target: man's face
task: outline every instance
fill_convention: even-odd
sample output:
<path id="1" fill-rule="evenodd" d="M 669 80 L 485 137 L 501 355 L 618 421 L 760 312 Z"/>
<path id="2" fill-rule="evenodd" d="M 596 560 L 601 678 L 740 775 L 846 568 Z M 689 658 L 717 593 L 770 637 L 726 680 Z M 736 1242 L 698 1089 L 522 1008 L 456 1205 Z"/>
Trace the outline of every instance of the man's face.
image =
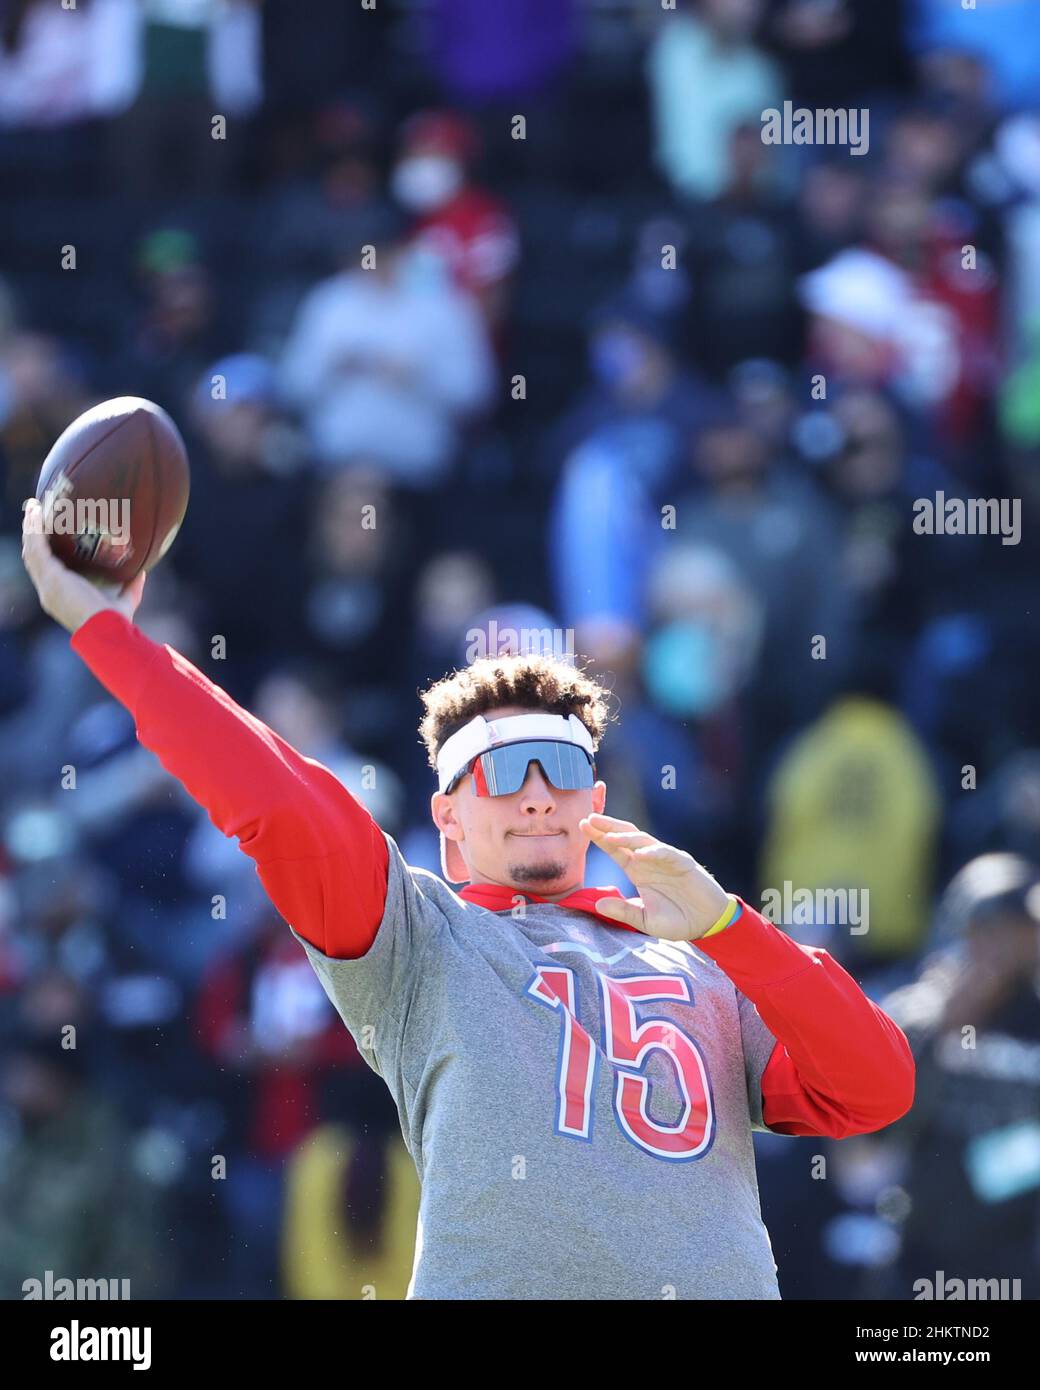
<path id="1" fill-rule="evenodd" d="M 470 775 L 466 774 L 453 792 L 433 794 L 431 808 L 434 821 L 447 838 L 458 844 L 472 883 L 494 883 L 529 891 L 543 897 L 562 895 L 582 886 L 589 840 L 579 828 L 581 818 L 604 810 L 606 787 L 601 781 L 584 790 L 562 791 L 549 784 L 537 763 L 529 765 L 526 781 L 517 793 L 495 797 L 476 796 Z M 531 712 L 529 708 L 505 707 L 485 713 L 488 721 Z"/>

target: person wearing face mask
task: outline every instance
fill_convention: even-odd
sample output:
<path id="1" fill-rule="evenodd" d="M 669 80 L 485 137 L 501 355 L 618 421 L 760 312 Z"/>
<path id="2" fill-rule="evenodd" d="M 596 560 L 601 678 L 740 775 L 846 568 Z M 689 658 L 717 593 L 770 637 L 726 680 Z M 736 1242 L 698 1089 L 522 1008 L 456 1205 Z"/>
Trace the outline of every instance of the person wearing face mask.
<path id="1" fill-rule="evenodd" d="M 500 333 L 508 306 L 509 284 L 518 259 L 519 241 L 515 224 L 505 204 L 470 180 L 470 169 L 478 154 L 478 137 L 469 122 L 451 112 L 425 111 L 414 116 L 403 126 L 398 157 L 391 176 L 391 190 L 397 202 L 413 216 L 412 239 L 439 256 L 455 285 L 474 296 L 496 338 Z"/>

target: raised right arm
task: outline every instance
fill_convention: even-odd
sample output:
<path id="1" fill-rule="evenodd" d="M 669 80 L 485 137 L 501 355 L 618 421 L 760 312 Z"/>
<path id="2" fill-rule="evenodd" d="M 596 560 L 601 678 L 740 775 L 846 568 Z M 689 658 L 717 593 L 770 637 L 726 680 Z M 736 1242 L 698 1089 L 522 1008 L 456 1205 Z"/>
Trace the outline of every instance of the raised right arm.
<path id="1" fill-rule="evenodd" d="M 267 895 L 288 922 L 324 954 L 347 960 L 364 954 L 375 938 L 387 894 L 388 841 L 367 810 L 322 764 L 304 757 L 172 648 L 152 641 L 121 614 L 108 609 L 93 616 L 72 634 L 71 645 L 110 694 L 131 712 L 140 739 L 208 813 L 220 832 L 237 837 L 242 852 L 254 859 Z"/>
<path id="2" fill-rule="evenodd" d="M 385 908 L 389 853 L 386 838 L 365 807 L 321 764 L 300 754 L 172 648 L 153 642 L 130 620 L 143 591 L 143 575 L 111 599 L 56 560 L 44 536 L 27 526 L 23 534 L 23 556 L 45 611 L 72 632 L 71 645 L 105 688 L 128 709 L 135 721 L 138 739 L 208 812 L 214 824 L 256 862 L 259 876 L 273 904 L 302 937 L 333 959 L 355 959 L 365 954 L 375 937 Z"/>
<path id="3" fill-rule="evenodd" d="M 388 855 L 385 836 L 365 807 L 321 764 L 303 756 L 172 648 L 152 641 L 119 612 L 104 609 L 77 629 L 70 644 L 108 691 L 133 715 L 139 740 L 207 811 L 223 834 L 236 837 L 243 852 L 253 858 L 270 899 L 295 930 L 328 956 L 352 959 L 365 953 L 375 936 L 385 905 Z"/>

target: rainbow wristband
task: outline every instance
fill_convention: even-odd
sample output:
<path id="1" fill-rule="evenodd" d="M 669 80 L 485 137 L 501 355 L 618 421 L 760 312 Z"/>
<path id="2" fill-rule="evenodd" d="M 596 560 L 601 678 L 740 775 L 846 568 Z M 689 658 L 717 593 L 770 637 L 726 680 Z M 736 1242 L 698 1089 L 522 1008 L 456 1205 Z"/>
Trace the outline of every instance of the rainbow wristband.
<path id="1" fill-rule="evenodd" d="M 729 895 L 729 902 L 726 908 L 715 923 L 698 939 L 704 940 L 726 929 L 742 914 L 743 906 L 733 895 Z"/>

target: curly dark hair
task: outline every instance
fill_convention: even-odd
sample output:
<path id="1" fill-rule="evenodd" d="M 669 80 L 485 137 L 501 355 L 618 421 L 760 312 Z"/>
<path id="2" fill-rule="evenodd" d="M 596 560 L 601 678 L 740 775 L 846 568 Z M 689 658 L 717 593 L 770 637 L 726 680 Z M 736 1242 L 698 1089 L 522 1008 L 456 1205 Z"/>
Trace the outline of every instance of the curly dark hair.
<path id="1" fill-rule="evenodd" d="M 596 748 L 615 715 L 608 707 L 609 692 L 591 676 L 558 657 L 538 652 L 481 658 L 432 684 L 419 694 L 426 712 L 418 728 L 432 768 L 436 767 L 436 755 L 449 737 L 478 715 L 497 708 L 513 706 L 551 714 L 576 715 L 587 728 Z"/>

